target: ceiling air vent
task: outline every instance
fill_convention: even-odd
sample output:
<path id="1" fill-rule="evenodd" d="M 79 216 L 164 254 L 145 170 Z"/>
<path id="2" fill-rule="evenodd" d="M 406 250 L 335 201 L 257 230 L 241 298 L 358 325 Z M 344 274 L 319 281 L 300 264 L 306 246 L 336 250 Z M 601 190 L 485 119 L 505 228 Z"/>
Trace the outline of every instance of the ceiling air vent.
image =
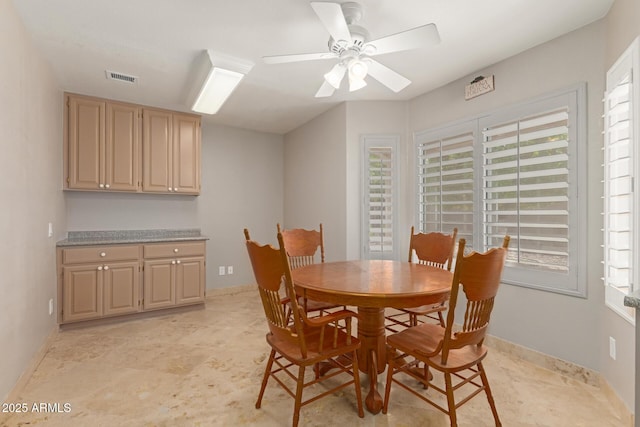
<path id="1" fill-rule="evenodd" d="M 117 72 L 113 71 L 106 70 L 106 78 L 110 80 L 114 80 L 128 83 L 132 84 L 136 84 L 138 81 L 138 77 Z"/>

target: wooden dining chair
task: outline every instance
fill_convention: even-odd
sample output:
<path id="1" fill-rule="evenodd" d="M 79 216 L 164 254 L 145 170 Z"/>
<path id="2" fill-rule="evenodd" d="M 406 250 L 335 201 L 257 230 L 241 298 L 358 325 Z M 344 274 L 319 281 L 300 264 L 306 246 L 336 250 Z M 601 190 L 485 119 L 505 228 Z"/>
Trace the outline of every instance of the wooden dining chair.
<path id="1" fill-rule="evenodd" d="M 259 409 L 269 379 L 273 378 L 294 399 L 293 426 L 297 427 L 300 416 L 300 407 L 351 385 L 355 388 L 358 413 L 359 417 L 364 417 L 359 377 L 359 371 L 356 351 L 360 348 L 360 341 L 351 335 L 352 320 L 358 316 L 352 311 L 344 310 L 314 318 L 308 318 L 294 297 L 290 302 L 292 323 L 288 317 L 285 306 L 281 303 L 280 293 L 282 286 L 290 297 L 294 292 L 289 263 L 284 247 L 282 234 L 278 233 L 279 249 L 247 239 L 246 245 L 258 287 L 269 329 L 266 339 L 271 348 L 258 398 L 255 406 Z M 330 364 L 334 369 L 322 376 L 316 375 L 311 379 L 305 377 L 306 367 L 316 366 L 322 362 Z M 319 393 L 303 401 L 303 389 L 322 382 L 324 386 Z M 341 382 L 337 376 L 345 373 L 349 380 Z M 291 384 L 292 378 L 296 382 L 295 389 Z M 249 235 L 249 231 L 245 229 L 245 236 Z"/>
<path id="2" fill-rule="evenodd" d="M 412 225 L 410 240 L 408 262 L 413 262 L 445 269 L 450 271 L 451 267 L 458 229 L 454 228 L 451 234 L 446 234 L 435 232 L 414 234 L 414 228 Z M 424 316 L 430 318 L 439 322 L 441 326 L 445 327 L 443 312 L 447 311 L 446 301 L 435 305 L 428 305 L 417 307 L 402 309 L 397 309 L 385 315 L 386 325 L 386 329 L 392 332 L 398 332 L 403 329 L 409 327 L 422 323 L 419 317 Z"/>
<path id="3" fill-rule="evenodd" d="M 325 256 L 323 232 L 323 226 L 321 222 L 318 230 L 308 230 L 300 228 L 292 229 L 283 229 L 278 222 L 277 227 L 277 231 L 282 234 L 291 269 L 295 269 L 318 262 L 325 263 Z M 345 306 L 338 305 L 321 301 L 311 300 L 299 296 L 298 301 L 302 306 L 306 313 L 311 313 L 316 312 L 321 316 L 329 310 L 339 308 L 346 309 Z"/>
<path id="4" fill-rule="evenodd" d="M 505 235 L 502 247 L 491 249 L 483 254 L 474 252 L 465 257 L 464 253 L 465 239 L 460 239 L 451 290 L 448 315 L 445 328 L 438 324 L 424 323 L 387 336 L 388 365 L 385 395 L 382 412 L 387 414 L 392 382 L 449 415 L 451 427 L 457 426 L 456 410 L 484 389 L 497 427 L 501 425 L 482 360 L 487 356 L 487 348 L 483 345 L 506 257 L 510 237 Z M 430 388 L 446 396 L 447 406 L 442 405 L 425 391 L 411 387 L 395 377 L 400 373 L 408 375 L 422 383 L 426 388 Z M 456 332 L 454 328 L 455 309 L 460 287 L 465 293 L 467 304 L 461 329 Z M 429 367 L 444 374 L 444 388 L 437 385 L 430 378 Z M 466 391 L 465 397 L 456 401 L 453 393 L 460 389 Z M 421 363 L 425 364 L 424 370 L 415 369 Z"/>

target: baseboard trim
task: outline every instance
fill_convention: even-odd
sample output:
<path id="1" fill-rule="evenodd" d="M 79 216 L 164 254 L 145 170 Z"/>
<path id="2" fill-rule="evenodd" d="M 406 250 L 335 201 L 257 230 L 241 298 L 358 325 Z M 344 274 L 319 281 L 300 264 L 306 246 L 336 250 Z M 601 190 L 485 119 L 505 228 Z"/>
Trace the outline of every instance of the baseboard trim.
<path id="1" fill-rule="evenodd" d="M 598 372 L 564 360 L 530 349 L 494 336 L 488 336 L 485 340 L 486 345 L 497 350 L 520 358 L 541 367 L 560 374 L 577 381 L 599 388 L 613 407 L 615 412 L 618 413 L 623 424 L 632 427 L 634 426 L 634 414 L 630 411 L 622 400 L 602 375 Z"/>
<path id="2" fill-rule="evenodd" d="M 252 291 L 257 291 L 257 285 L 253 284 L 251 285 L 242 285 L 234 286 L 230 287 L 220 288 L 207 289 L 206 294 L 206 298 L 212 298 L 221 296 L 232 295 Z"/>

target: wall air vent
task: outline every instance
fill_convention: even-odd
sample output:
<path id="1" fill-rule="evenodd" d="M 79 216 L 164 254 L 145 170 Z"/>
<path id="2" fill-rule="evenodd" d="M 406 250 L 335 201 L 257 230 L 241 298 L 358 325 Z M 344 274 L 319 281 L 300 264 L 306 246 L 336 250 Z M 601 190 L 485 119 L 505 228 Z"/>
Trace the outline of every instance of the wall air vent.
<path id="1" fill-rule="evenodd" d="M 117 72 L 113 71 L 105 70 L 106 76 L 106 78 L 110 80 L 114 80 L 128 83 L 133 84 L 137 84 L 138 80 L 138 77 Z"/>

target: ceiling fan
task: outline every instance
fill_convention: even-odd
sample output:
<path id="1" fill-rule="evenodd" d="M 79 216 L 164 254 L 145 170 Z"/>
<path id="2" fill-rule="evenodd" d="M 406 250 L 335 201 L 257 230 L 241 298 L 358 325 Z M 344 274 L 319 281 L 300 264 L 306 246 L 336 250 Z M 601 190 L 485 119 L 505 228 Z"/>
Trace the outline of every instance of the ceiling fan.
<path id="1" fill-rule="evenodd" d="M 367 85 L 365 78 L 369 75 L 395 92 L 399 92 L 411 83 L 407 78 L 376 61 L 371 57 L 388 53 L 414 49 L 441 42 L 436 25 L 431 23 L 374 40 L 369 40 L 369 32 L 364 28 L 355 24 L 362 18 L 362 6 L 355 2 L 336 3 L 326 2 L 310 2 L 311 6 L 330 35 L 328 52 L 269 56 L 262 57 L 265 63 L 274 64 L 334 58 L 338 58 L 338 63 L 324 76 L 325 80 L 314 97 L 329 97 L 340 87 L 346 73 L 348 76 L 350 92 L 360 89 Z"/>

